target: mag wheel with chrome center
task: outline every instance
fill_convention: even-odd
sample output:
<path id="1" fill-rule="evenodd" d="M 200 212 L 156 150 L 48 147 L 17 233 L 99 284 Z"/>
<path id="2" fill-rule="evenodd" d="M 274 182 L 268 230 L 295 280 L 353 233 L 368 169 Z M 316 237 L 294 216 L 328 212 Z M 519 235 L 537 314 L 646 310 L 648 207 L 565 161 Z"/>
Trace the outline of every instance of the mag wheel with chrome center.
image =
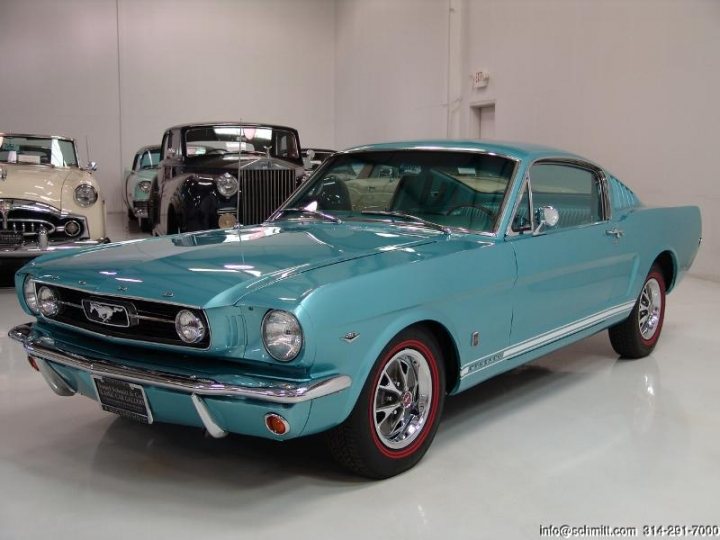
<path id="1" fill-rule="evenodd" d="M 416 464 L 426 452 L 435 435 L 444 403 L 445 391 L 445 373 L 442 354 L 436 339 L 429 331 L 421 327 L 410 327 L 397 335 L 385 348 L 378 358 L 348 419 L 328 434 L 328 440 L 331 452 L 339 463 L 354 472 L 372 478 L 386 478 L 401 473 Z"/>
<path id="2" fill-rule="evenodd" d="M 651 278 L 646 281 L 639 300 L 638 319 L 639 330 L 644 340 L 651 340 L 659 328 L 660 316 L 663 302 L 660 285 L 655 278 Z"/>
<path id="3" fill-rule="evenodd" d="M 433 392 L 431 371 L 426 358 L 417 350 L 408 348 L 400 351 L 394 355 L 384 367 L 375 390 L 373 413 L 376 434 L 384 445 L 392 449 L 401 449 L 407 447 L 419 436 L 426 424 Z"/>
<path id="4" fill-rule="evenodd" d="M 647 276 L 633 310 L 627 318 L 609 329 L 610 340 L 614 350 L 624 358 L 641 358 L 651 354 L 661 334 L 664 319 L 666 288 L 665 278 L 661 266 L 654 264 Z"/>

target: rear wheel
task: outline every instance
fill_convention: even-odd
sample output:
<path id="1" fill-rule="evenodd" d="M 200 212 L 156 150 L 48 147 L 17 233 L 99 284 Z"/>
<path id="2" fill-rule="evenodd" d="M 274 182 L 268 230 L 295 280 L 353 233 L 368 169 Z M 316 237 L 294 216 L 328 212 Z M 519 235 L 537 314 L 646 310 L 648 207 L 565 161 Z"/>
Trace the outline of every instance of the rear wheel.
<path id="1" fill-rule="evenodd" d="M 651 354 L 660 336 L 664 320 L 666 291 L 665 279 L 659 266 L 653 265 L 644 283 L 639 297 L 632 311 L 626 320 L 610 328 L 609 333 L 612 346 L 617 353 L 626 358 L 641 358 Z"/>
<path id="2" fill-rule="evenodd" d="M 364 386 L 360 396 L 351 414 L 345 422 L 328 434 L 331 453 L 339 463 L 357 474 L 372 478 L 387 478 L 398 474 L 414 466 L 426 452 L 435 435 L 444 403 L 445 391 L 444 369 L 440 350 L 436 340 L 429 332 L 420 328 L 410 328 L 400 333 L 386 347 L 377 360 Z"/>

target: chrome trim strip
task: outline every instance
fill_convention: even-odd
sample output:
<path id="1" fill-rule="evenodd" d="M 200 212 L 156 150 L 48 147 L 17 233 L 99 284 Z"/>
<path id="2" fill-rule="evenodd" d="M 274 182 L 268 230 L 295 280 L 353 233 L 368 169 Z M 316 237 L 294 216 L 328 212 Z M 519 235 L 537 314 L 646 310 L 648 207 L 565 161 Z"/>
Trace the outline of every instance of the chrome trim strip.
<path id="1" fill-rule="evenodd" d="M 250 384 L 238 385 L 221 383 L 211 379 L 202 379 L 189 376 L 128 366 L 109 362 L 62 350 L 50 338 L 31 335 L 32 324 L 28 323 L 11 329 L 8 334 L 11 339 L 21 342 L 30 357 L 56 363 L 84 371 L 93 375 L 104 376 L 142 385 L 154 386 L 192 395 L 255 399 L 261 401 L 285 404 L 295 404 L 337 393 L 350 387 L 352 380 L 348 375 L 337 375 L 313 381 L 304 382 L 284 381 L 252 377 L 248 377 Z"/>
<path id="2" fill-rule="evenodd" d="M 460 375 L 461 380 L 467 376 L 475 374 L 501 361 L 510 359 L 564 338 L 588 328 L 611 317 L 631 311 L 635 304 L 634 300 L 602 311 L 595 314 L 528 339 L 472 361 L 462 367 Z"/>
<path id="3" fill-rule="evenodd" d="M 87 289 L 64 284 L 60 284 L 37 279 L 33 277 L 35 283 L 44 284 L 50 286 L 68 289 L 92 295 L 99 295 L 109 299 L 122 300 L 136 300 L 188 308 L 199 310 L 203 310 L 202 306 L 172 302 L 161 300 L 157 300 L 153 298 L 125 295 L 119 296 Z"/>
<path id="4" fill-rule="evenodd" d="M 192 402 L 207 432 L 214 438 L 222 438 L 228 435 L 228 432 L 221 428 L 214 419 L 203 399 L 196 394 L 192 394 L 191 397 Z"/>

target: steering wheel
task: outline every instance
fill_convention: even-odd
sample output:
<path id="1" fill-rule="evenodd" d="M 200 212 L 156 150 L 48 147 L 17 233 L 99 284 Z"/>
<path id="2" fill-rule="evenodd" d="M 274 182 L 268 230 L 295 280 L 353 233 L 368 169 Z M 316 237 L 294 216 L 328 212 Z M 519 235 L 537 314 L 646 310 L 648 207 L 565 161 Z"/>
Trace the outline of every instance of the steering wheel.
<path id="1" fill-rule="evenodd" d="M 470 208 L 479 210 L 488 216 L 489 218 L 494 219 L 495 217 L 495 212 L 487 207 L 480 204 L 462 204 L 449 209 L 445 215 L 451 215 L 458 210 L 464 208 Z"/>

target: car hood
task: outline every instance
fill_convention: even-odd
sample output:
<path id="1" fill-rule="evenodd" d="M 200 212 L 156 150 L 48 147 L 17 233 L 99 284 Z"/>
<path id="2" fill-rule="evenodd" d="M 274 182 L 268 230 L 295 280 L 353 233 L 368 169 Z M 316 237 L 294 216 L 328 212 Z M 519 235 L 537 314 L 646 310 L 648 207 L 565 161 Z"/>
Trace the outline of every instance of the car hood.
<path id="1" fill-rule="evenodd" d="M 443 233 L 418 228 L 394 226 L 381 223 L 310 223 L 284 222 L 280 224 L 192 233 L 117 243 L 70 254 L 44 256 L 33 261 L 27 268 L 37 279 L 98 293 L 173 302 L 187 305 L 209 307 L 233 304 L 250 291 L 315 268 L 431 242 L 444 237 Z"/>
<path id="2" fill-rule="evenodd" d="M 186 159 L 185 164 L 185 170 L 189 172 L 221 172 L 226 171 L 237 175 L 238 165 L 238 158 L 237 154 L 218 155 L 211 154 L 191 157 Z M 274 157 L 267 158 L 263 156 L 256 156 L 244 153 L 241 168 L 250 170 L 265 169 L 295 169 L 301 166 L 300 162 L 295 163 Z"/>
<path id="3" fill-rule="evenodd" d="M 7 176 L 5 180 L 0 182 L 0 198 L 9 199 L 25 199 L 44 203 L 62 210 L 63 187 L 66 183 L 71 184 L 81 183 L 83 172 L 75 168 L 54 167 L 46 165 L 16 164 L 1 163 L 0 167 L 6 170 Z"/>

